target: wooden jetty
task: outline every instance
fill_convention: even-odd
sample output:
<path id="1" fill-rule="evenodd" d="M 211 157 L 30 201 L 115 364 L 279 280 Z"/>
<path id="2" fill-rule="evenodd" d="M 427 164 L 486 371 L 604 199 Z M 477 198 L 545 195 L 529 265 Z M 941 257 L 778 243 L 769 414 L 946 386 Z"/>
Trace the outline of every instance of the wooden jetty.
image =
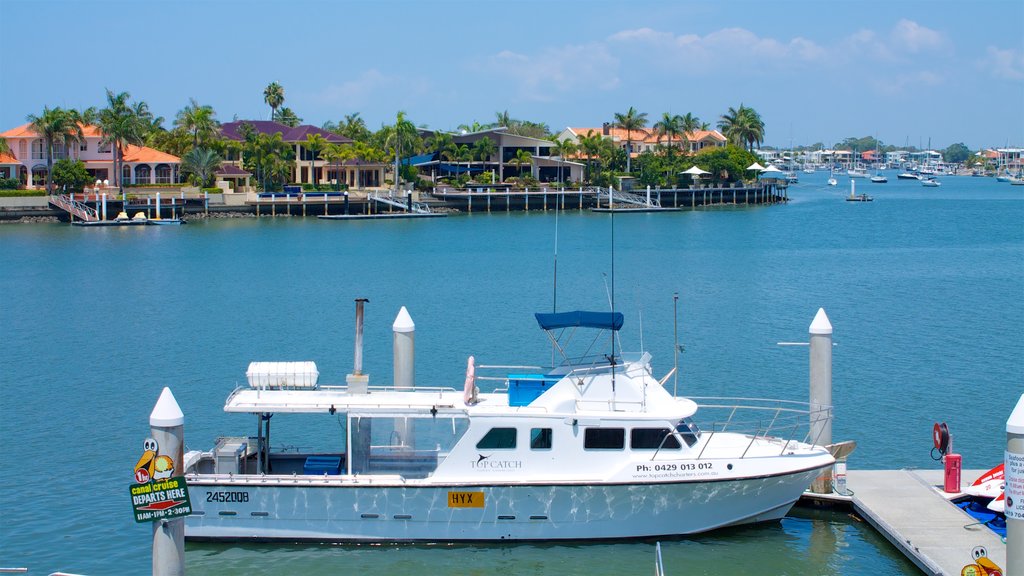
<path id="1" fill-rule="evenodd" d="M 984 547 L 990 560 L 1005 570 L 1006 566 L 1006 546 L 1001 537 L 950 502 L 964 494 L 948 494 L 942 491 L 943 470 L 847 470 L 848 496 L 805 494 L 801 500 L 802 504 L 850 506 L 858 516 L 863 518 L 927 575 L 958 575 L 965 566 L 974 563 L 973 551 L 980 546 Z M 983 470 L 964 470 L 962 484 L 967 485 L 986 471 Z"/>

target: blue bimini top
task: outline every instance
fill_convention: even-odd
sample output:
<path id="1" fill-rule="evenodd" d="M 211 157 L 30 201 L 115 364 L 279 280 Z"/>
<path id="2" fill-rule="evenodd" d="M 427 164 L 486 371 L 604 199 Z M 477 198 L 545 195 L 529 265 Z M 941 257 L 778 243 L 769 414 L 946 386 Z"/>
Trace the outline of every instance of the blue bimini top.
<path id="1" fill-rule="evenodd" d="M 584 327 L 618 331 L 622 326 L 624 318 L 622 313 L 614 312 L 573 311 L 558 313 L 534 313 L 541 328 L 545 330 L 550 330 L 573 327 Z"/>

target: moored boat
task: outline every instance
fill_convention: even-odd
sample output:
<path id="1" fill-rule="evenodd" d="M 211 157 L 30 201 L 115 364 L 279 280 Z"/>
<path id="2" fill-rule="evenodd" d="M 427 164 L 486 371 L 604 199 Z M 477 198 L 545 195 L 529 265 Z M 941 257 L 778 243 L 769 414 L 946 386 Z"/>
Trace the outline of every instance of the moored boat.
<path id="1" fill-rule="evenodd" d="M 938 187 L 942 184 L 934 178 L 929 177 L 921 180 L 922 186 L 929 187 Z"/>
<path id="2" fill-rule="evenodd" d="M 918 180 L 920 179 L 918 174 L 909 172 L 902 172 L 897 175 L 897 179 L 907 179 Z"/>
<path id="3" fill-rule="evenodd" d="M 831 407 L 811 410 L 808 404 L 778 401 L 678 398 L 663 386 L 671 373 L 657 380 L 648 353 L 612 353 L 594 356 L 570 354 L 567 344 L 584 333 L 598 330 L 591 347 L 622 327 L 621 313 L 579 311 L 535 315 L 563 360 L 556 366 L 481 366 L 471 356 L 463 388 L 414 386 L 399 374 L 398 329 L 408 316 L 403 308 L 396 323 L 396 386 L 371 388 L 361 376 L 361 350 L 357 347 L 357 368 L 346 386 L 321 385 L 314 363 L 250 365 L 249 385 L 232 391 L 223 410 L 257 416 L 257 436 L 220 437 L 212 451 L 186 453 L 184 465 L 194 513 L 186 519 L 186 538 L 205 540 L 295 540 L 372 542 L 612 539 L 697 533 L 720 527 L 780 519 L 821 471 L 835 463 L 827 448 L 813 445 L 814 434 L 831 416 Z M 325 450 L 271 450 L 269 442 L 271 416 L 338 422 Z M 476 383 L 497 382 L 496 390 L 481 393 Z M 720 410 L 726 419 L 722 424 L 704 420 Z M 754 423 L 744 432 L 742 421 Z"/>

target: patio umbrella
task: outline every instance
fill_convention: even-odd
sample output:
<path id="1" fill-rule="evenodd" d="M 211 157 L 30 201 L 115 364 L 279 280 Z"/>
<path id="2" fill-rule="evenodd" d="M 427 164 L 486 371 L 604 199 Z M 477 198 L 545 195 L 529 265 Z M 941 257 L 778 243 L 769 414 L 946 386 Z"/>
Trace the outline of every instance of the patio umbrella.
<path id="1" fill-rule="evenodd" d="M 773 165 L 770 164 L 768 167 L 763 169 L 761 173 L 765 173 L 776 172 L 780 173 L 783 171 Z"/>
<path id="2" fill-rule="evenodd" d="M 698 176 L 703 175 L 711 173 L 706 171 L 705 171 L 696 166 L 692 166 L 691 168 L 687 170 L 682 172 L 682 174 L 686 174 L 694 176 Z"/>
<path id="3" fill-rule="evenodd" d="M 755 170 L 760 171 L 766 169 L 756 161 L 755 162 L 746 168 L 746 170 Z"/>

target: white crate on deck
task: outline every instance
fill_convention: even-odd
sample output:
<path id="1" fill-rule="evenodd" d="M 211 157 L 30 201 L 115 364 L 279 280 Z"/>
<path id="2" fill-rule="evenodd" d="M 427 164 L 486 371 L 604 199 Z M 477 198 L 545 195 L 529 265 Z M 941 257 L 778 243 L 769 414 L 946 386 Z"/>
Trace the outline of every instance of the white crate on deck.
<path id="1" fill-rule="evenodd" d="M 319 375 L 315 362 L 308 361 L 300 362 L 251 362 L 246 373 L 250 387 L 261 389 L 316 389 Z"/>

